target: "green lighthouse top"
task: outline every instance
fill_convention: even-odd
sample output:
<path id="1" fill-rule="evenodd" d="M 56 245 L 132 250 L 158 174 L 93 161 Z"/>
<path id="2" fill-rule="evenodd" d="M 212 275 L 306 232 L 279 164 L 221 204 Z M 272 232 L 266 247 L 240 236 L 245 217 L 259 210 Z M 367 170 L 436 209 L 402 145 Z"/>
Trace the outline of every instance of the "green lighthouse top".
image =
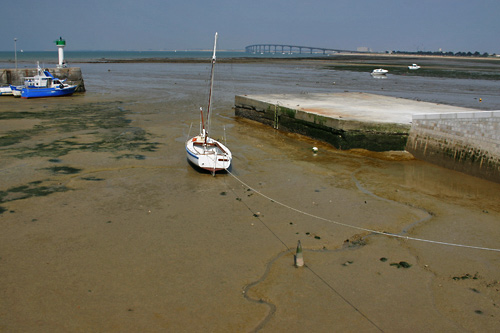
<path id="1" fill-rule="evenodd" d="M 66 43 L 65 40 L 61 39 L 63 38 L 61 36 L 59 39 L 55 41 L 56 45 L 60 46 L 59 45 L 65 46 Z"/>

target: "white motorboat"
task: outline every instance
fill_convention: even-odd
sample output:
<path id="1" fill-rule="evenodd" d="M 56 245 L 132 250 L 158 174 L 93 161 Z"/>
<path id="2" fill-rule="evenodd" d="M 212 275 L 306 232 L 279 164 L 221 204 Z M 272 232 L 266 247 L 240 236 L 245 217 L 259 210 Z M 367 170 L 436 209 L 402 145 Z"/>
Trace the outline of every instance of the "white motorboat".
<path id="1" fill-rule="evenodd" d="M 187 154 L 187 159 L 194 165 L 198 167 L 210 171 L 214 176 L 217 171 L 228 169 L 231 165 L 232 155 L 229 149 L 220 142 L 210 137 L 209 136 L 210 126 L 211 108 L 214 74 L 214 67 L 216 59 L 216 47 L 218 34 L 216 32 L 212 60 L 210 88 L 207 111 L 205 115 L 202 108 L 200 108 L 201 117 L 200 126 L 200 134 L 187 140 L 185 145 Z M 206 115 L 206 126 L 205 126 L 205 117 Z"/>
<path id="2" fill-rule="evenodd" d="M 12 90 L 10 86 L 3 86 L 1 87 L 0 88 L 0 96 L 11 96 L 13 95 Z"/>
<path id="3" fill-rule="evenodd" d="M 388 72 L 389 71 L 381 68 L 378 69 L 374 69 L 371 73 L 371 75 L 386 75 Z"/>
<path id="4" fill-rule="evenodd" d="M 411 66 L 408 66 L 408 69 L 411 70 L 417 70 L 421 68 L 420 66 L 416 64 L 412 64 Z"/>

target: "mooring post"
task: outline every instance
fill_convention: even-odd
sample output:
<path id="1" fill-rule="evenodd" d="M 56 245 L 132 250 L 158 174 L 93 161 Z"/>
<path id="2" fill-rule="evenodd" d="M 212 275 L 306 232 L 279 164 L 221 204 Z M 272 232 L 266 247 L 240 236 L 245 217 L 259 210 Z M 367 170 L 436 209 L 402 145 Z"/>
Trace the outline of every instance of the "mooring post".
<path id="1" fill-rule="evenodd" d="M 300 240 L 299 239 L 296 251 L 295 260 L 295 265 L 296 267 L 300 267 L 304 266 L 304 261 L 302 252 L 302 248 Z"/>

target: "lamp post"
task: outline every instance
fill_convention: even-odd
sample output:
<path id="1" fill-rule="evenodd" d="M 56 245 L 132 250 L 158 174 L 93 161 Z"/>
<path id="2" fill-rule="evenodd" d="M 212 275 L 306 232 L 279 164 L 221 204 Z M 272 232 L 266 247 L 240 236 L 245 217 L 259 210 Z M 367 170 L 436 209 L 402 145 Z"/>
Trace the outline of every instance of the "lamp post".
<path id="1" fill-rule="evenodd" d="M 14 38 L 15 50 L 15 67 L 17 71 L 17 38 Z"/>

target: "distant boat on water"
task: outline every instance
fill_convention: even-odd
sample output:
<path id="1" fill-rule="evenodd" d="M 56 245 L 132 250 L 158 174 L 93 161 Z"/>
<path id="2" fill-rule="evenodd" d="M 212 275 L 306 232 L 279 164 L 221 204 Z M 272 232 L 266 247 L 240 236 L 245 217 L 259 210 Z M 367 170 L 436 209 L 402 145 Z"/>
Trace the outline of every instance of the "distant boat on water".
<path id="1" fill-rule="evenodd" d="M 388 72 L 389 71 L 381 68 L 378 69 L 374 69 L 371 73 L 371 75 L 386 75 Z"/>
<path id="2" fill-rule="evenodd" d="M 411 66 L 408 66 L 408 69 L 411 70 L 417 70 L 421 68 L 420 66 L 416 64 L 412 64 Z"/>

